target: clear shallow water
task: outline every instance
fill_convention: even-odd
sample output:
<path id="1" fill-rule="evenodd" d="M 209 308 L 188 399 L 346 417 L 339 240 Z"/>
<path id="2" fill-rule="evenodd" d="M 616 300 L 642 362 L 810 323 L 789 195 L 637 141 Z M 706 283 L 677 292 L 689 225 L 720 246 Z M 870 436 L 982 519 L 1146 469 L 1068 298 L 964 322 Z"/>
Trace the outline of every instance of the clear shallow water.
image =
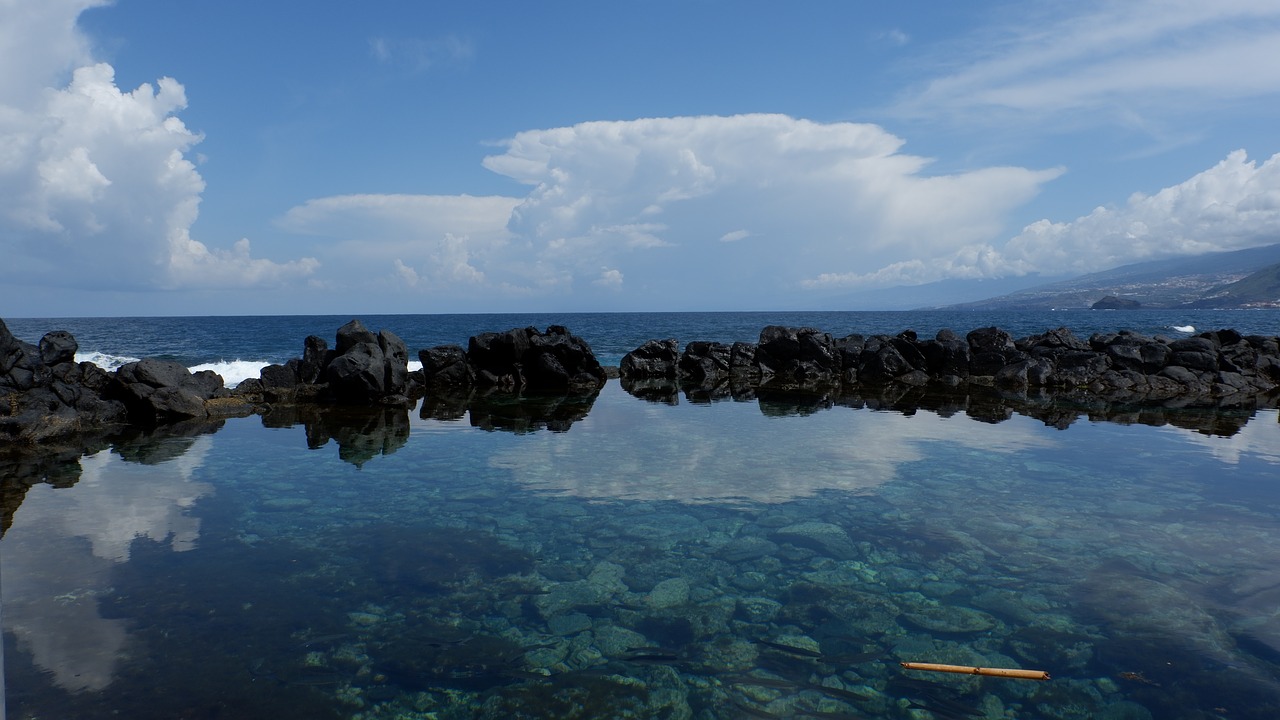
<path id="1" fill-rule="evenodd" d="M 925 411 L 908 414 L 841 407 L 809 412 L 753 402 L 667 405 L 637 400 L 611 382 L 593 403 L 569 409 L 551 433 L 501 407 L 450 422 L 394 413 L 292 425 L 289 417 L 231 419 L 216 432 L 120 447 L 83 458 L 80 480 L 70 487 L 32 486 L 0 545 L 9 718 L 507 718 L 511 717 L 1274 718 L 1280 710 L 1280 471 L 1280 416 L 1261 410 L 1229 438 L 1179 428 L 1080 421 L 1061 431 L 1019 414 L 1000 424 Z M 900 660 L 1043 669 L 1054 679 L 1035 682 L 903 671 Z"/>

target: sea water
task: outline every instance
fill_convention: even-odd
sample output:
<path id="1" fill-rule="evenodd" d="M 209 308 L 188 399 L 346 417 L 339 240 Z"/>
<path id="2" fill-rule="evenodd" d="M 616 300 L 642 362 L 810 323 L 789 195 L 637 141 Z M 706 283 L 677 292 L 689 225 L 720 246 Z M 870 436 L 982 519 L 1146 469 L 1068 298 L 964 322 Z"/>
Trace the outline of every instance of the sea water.
<path id="1" fill-rule="evenodd" d="M 770 718 L 1273 718 L 1280 709 L 1280 544 L 1280 419 L 1275 410 L 1165 411 L 1158 424 L 1139 414 L 1049 421 L 1013 411 L 1002 416 L 843 399 L 828 402 L 640 400 L 612 381 L 598 396 L 469 409 L 253 417 L 124 438 L 58 469 L 4 504 L 13 521 L 0 543 L 7 704 L 10 718 Z M 204 362 L 237 342 L 225 328 L 241 322 L 247 347 L 254 322 L 195 319 L 156 324 L 151 343 L 103 345 L 74 329 L 84 351 L 143 357 L 164 344 L 173 356 Z M 670 330 L 638 321 L 610 342 L 621 349 L 639 336 L 734 340 L 769 323 L 756 316 Z M 286 331 L 241 357 L 272 361 L 311 332 L 330 336 L 344 318 L 274 320 Z M 902 661 L 1046 670 L 1051 680 L 1032 681 L 904 671 Z M 466 342 L 427 317 L 420 322 L 365 322 L 421 341 Z M 541 324 L 522 316 L 499 316 L 473 332 Z M 894 327 L 929 332 L 923 319 L 894 316 Z M 797 321 L 839 333 L 882 330 L 822 323 Z M 223 344 L 191 341 L 201 331 Z"/>

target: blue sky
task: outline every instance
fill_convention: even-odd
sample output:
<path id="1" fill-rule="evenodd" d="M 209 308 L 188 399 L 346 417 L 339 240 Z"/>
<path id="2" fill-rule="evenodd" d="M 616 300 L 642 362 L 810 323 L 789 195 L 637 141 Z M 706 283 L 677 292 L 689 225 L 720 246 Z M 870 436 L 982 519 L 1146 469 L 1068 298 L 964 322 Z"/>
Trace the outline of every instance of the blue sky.
<path id="1" fill-rule="evenodd" d="M 170 0 L 0 0 L 0 317 L 120 315 L 783 309 L 832 308 L 854 293 L 940 281 L 1070 275 L 1143 260 L 1280 243 L 1280 5 L 1271 0 L 1080 2 L 767 2 L 704 0 L 673 2 L 174 2 Z"/>

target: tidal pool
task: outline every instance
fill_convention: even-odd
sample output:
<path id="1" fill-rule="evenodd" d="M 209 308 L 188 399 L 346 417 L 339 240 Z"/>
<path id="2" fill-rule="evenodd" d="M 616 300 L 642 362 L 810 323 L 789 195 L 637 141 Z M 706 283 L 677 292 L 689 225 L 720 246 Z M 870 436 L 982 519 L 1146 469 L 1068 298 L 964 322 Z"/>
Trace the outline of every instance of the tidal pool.
<path id="1" fill-rule="evenodd" d="M 1062 430 L 1021 414 L 997 423 L 967 413 L 735 402 L 661 404 L 630 397 L 612 381 L 594 401 L 535 403 L 541 416 L 509 403 L 480 411 L 229 420 L 214 432 L 120 444 L 80 459 L 79 477 L 30 486 L 0 544 L 7 710 L 9 718 L 1224 718 L 1275 718 L 1280 714 L 1280 422 L 1275 410 L 1233 414 L 1222 432 L 1079 419 Z M 1028 681 L 903 670 L 901 660 L 1046 670 L 1052 680 Z"/>

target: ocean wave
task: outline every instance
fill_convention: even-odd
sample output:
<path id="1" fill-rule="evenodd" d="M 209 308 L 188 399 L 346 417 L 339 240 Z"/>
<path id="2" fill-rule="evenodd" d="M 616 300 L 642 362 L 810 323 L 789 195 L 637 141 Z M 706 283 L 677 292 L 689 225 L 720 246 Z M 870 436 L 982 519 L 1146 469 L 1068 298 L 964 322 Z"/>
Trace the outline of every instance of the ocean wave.
<path id="1" fill-rule="evenodd" d="M 226 387 L 233 388 L 243 381 L 247 379 L 260 377 L 261 370 L 272 363 L 259 360 L 238 360 L 218 361 L 191 366 L 189 369 L 192 373 L 208 370 L 212 371 L 221 376 Z"/>
<path id="2" fill-rule="evenodd" d="M 1191 325 L 1173 325 L 1168 328 L 1175 331 L 1185 333 L 1195 333 L 1195 327 Z"/>
<path id="3" fill-rule="evenodd" d="M 259 360 L 238 360 L 218 361 L 195 365 L 188 368 L 193 373 L 206 370 L 210 370 L 221 376 L 226 387 L 233 388 L 246 379 L 260 377 L 261 370 L 271 363 Z M 130 362 L 137 362 L 139 358 L 111 355 L 95 351 L 87 353 L 77 353 L 75 357 L 76 362 L 88 361 L 110 372 Z M 413 360 L 408 363 L 408 370 L 411 372 L 423 369 L 420 361 Z"/>
<path id="4" fill-rule="evenodd" d="M 90 362 L 109 372 L 117 370 L 120 367 L 131 362 L 137 362 L 139 358 L 112 355 L 96 351 L 84 353 L 77 352 L 74 357 L 75 362 Z"/>
<path id="5" fill-rule="evenodd" d="M 233 361 L 221 361 L 197 365 L 189 368 L 193 373 L 205 370 L 211 370 L 222 376 L 226 387 L 233 388 L 244 380 L 252 378 L 259 378 L 262 369 L 271 363 L 263 361 L 253 361 L 235 360 Z M 420 361 L 409 361 L 408 368 L 411 372 L 423 368 Z"/>

